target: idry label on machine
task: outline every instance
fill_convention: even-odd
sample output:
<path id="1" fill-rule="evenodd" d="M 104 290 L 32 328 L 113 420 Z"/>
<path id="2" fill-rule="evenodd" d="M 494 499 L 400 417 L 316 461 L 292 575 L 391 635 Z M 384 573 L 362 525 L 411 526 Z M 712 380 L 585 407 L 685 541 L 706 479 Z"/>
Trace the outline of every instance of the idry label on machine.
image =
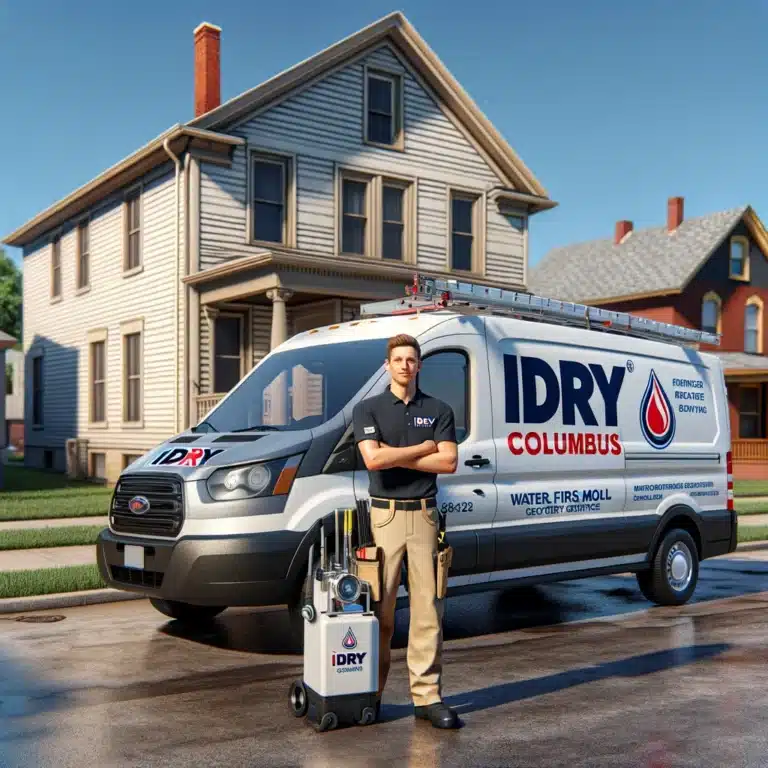
<path id="1" fill-rule="evenodd" d="M 357 647 L 357 639 L 351 627 L 350 627 L 342 640 L 341 644 L 346 650 L 343 652 L 333 652 L 331 655 L 331 665 L 336 668 L 337 673 L 362 672 L 364 660 L 368 652 L 359 652 L 351 650 Z"/>

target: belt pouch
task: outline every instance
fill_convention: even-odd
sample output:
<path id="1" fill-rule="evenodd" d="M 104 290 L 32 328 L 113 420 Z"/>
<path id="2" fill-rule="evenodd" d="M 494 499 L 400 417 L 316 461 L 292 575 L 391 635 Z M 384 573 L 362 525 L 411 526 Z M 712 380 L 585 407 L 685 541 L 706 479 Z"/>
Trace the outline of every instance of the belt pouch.
<path id="1" fill-rule="evenodd" d="M 437 566 L 436 581 L 436 595 L 439 600 L 445 598 L 447 592 L 448 576 L 452 561 L 453 551 L 452 547 L 448 546 L 436 553 Z"/>
<path id="2" fill-rule="evenodd" d="M 381 561 L 379 557 L 379 551 L 378 547 L 366 547 L 367 552 L 373 550 L 372 554 L 368 555 L 364 558 L 358 555 L 355 559 L 356 570 L 356 574 L 360 580 L 366 582 L 370 585 L 371 593 L 371 598 L 373 602 L 379 602 L 381 598 Z"/>

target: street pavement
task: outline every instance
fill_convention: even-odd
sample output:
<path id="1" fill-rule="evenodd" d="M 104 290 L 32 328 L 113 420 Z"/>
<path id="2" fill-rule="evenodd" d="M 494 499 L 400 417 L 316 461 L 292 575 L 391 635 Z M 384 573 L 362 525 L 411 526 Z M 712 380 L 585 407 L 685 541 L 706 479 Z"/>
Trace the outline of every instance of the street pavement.
<path id="1" fill-rule="evenodd" d="M 286 646 L 287 622 L 282 609 L 228 610 L 205 629 L 190 631 L 159 614 L 145 600 L 35 613 L 53 620 L 31 624 L 9 615 L 0 620 L 0 765 L 4 768 L 57 766 L 245 766 L 347 768 L 386 766 L 572 768 L 601 766 L 749 768 L 768 765 L 768 552 L 751 552 L 704 562 L 695 599 L 683 608 L 649 608 L 631 576 L 609 577 L 453 598 L 447 602 L 445 625 L 445 697 L 461 714 L 464 727 L 451 733 L 412 720 L 405 660 L 408 612 L 399 610 L 393 667 L 380 723 L 319 734 L 289 713 L 289 683 L 301 675 L 302 657 Z"/>

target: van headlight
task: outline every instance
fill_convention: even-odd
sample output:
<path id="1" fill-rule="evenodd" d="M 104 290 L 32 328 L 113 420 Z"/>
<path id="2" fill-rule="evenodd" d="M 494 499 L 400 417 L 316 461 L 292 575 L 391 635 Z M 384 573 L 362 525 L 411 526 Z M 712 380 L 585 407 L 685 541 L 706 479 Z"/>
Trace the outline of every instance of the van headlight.
<path id="1" fill-rule="evenodd" d="M 287 494 L 290 490 L 301 460 L 301 454 L 285 458 L 234 467 L 226 467 L 218 469 L 210 475 L 206 482 L 208 492 L 215 501 L 224 501 Z"/>

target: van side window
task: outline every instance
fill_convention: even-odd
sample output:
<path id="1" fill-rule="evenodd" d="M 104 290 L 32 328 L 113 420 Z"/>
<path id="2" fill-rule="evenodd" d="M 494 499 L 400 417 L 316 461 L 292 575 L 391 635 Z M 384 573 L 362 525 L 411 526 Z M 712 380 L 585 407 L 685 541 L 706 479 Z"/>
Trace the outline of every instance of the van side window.
<path id="1" fill-rule="evenodd" d="M 467 436 L 469 429 L 469 361 L 467 355 L 460 351 L 448 350 L 425 356 L 419 376 L 418 385 L 422 391 L 447 403 L 453 409 L 456 426 L 457 441 L 461 443 Z"/>

